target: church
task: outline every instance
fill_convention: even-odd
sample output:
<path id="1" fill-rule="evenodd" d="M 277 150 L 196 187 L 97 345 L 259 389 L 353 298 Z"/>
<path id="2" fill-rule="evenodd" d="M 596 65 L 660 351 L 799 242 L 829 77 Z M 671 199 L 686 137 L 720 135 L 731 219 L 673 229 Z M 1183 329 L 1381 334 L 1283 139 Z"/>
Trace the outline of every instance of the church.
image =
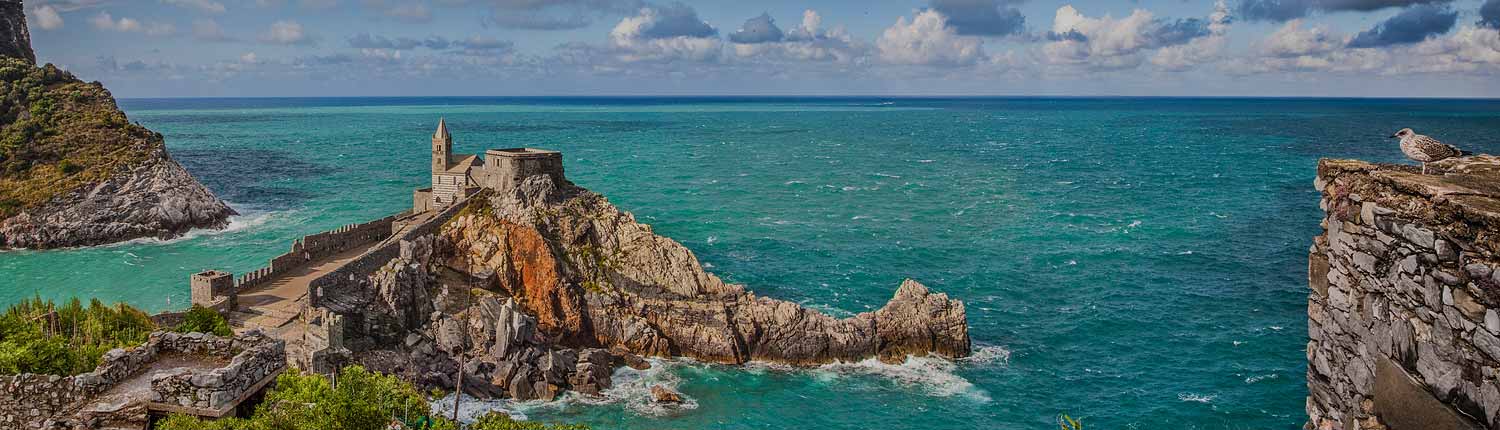
<path id="1" fill-rule="evenodd" d="M 551 175 L 554 181 L 560 181 L 564 179 L 561 153 L 556 151 L 521 147 L 517 148 L 487 150 L 482 158 L 475 154 L 454 154 L 453 149 L 454 140 L 444 119 L 440 119 L 436 130 L 431 139 L 431 187 L 416 190 L 413 195 L 413 213 L 420 213 L 432 210 L 441 210 L 476 193 L 481 189 L 506 190 L 513 187 L 526 177 L 539 174 Z"/>

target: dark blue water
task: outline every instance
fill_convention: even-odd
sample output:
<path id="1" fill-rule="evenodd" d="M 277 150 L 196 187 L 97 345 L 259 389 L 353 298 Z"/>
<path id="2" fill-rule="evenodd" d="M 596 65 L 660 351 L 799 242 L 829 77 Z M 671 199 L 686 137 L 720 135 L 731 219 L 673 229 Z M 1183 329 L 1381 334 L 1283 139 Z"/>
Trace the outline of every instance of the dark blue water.
<path id="1" fill-rule="evenodd" d="M 187 296 L 186 274 L 209 267 L 241 272 L 258 266 L 303 234 L 395 212 L 410 204 L 410 190 L 426 182 L 428 138 L 439 116 L 446 117 L 462 153 L 494 147 L 532 146 L 563 150 L 568 175 L 691 248 L 715 273 L 764 295 L 784 298 L 840 315 L 876 309 L 907 276 L 967 302 L 977 358 L 955 363 L 919 359 L 901 367 L 859 362 L 808 370 L 753 366 L 744 369 L 670 360 L 645 373 L 621 372 L 620 386 L 602 401 L 491 405 L 539 419 L 584 421 L 602 428 L 664 429 L 841 428 L 1052 428 L 1059 412 L 1083 418 L 1090 428 L 1292 429 L 1304 422 L 1305 256 L 1321 216 L 1311 184 L 1319 156 L 1402 161 L 1390 133 L 1406 126 L 1475 152 L 1500 152 L 1500 101 L 1317 99 L 994 98 L 990 99 L 782 98 L 374 98 L 366 99 L 149 99 L 120 101 L 131 118 L 165 134 L 174 156 L 242 213 L 229 231 L 79 250 L 0 253 L 0 303 L 27 297 L 97 296 L 156 309 L 180 306 Z M 672 384 L 693 400 L 689 409 L 661 409 L 645 403 L 644 389 L 654 383 Z"/>

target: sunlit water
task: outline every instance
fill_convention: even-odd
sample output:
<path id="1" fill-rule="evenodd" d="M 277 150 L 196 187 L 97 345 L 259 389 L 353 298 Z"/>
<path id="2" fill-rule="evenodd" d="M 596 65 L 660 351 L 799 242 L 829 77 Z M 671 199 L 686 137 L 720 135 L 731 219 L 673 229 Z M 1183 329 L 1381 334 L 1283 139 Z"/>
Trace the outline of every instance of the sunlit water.
<path id="1" fill-rule="evenodd" d="M 650 371 L 621 370 L 607 397 L 547 403 L 488 404 L 532 419 L 588 422 L 597 428 L 1052 429 L 1059 412 L 1082 418 L 1093 429 L 1292 429 L 1304 422 L 1305 257 L 1320 216 L 1311 184 L 1318 156 L 1400 161 L 1391 131 L 1409 126 L 1474 151 L 1500 152 L 1500 102 L 1462 101 L 1103 99 L 431 99 L 350 99 L 124 100 L 130 118 L 165 134 L 173 156 L 243 214 L 224 232 L 199 232 L 168 242 L 149 240 L 89 249 L 0 252 L 0 304 L 28 297 L 93 296 L 160 310 L 184 305 L 189 273 L 209 267 L 241 272 L 260 266 L 301 235 L 396 212 L 410 205 L 410 190 L 427 182 L 429 136 L 439 116 L 447 117 L 460 152 L 521 145 L 563 150 L 568 176 L 692 249 L 712 271 L 765 295 L 788 299 L 840 316 L 876 309 L 907 276 L 966 302 L 977 357 L 954 363 L 919 359 L 898 367 L 868 361 L 801 370 L 760 365 L 730 367 L 677 360 L 661 361 Z M 650 405 L 646 392 L 655 383 L 674 387 L 691 400 L 680 409 Z"/>

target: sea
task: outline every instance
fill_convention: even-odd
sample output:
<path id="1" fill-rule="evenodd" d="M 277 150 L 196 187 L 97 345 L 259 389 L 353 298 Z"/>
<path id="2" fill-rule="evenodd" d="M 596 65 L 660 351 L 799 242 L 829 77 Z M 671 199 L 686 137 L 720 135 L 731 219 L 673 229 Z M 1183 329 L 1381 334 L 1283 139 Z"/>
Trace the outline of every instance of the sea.
<path id="1" fill-rule="evenodd" d="M 94 297 L 159 311 L 186 307 L 189 274 L 208 268 L 242 272 L 262 266 L 300 236 L 401 211 L 411 205 L 411 190 L 428 184 L 429 139 L 440 117 L 447 120 L 461 154 L 522 145 L 563 151 L 567 176 L 691 249 L 711 272 L 756 292 L 841 316 L 878 309 L 907 277 L 966 302 L 974 354 L 961 360 L 913 359 L 900 366 L 869 361 L 800 368 L 756 364 L 728 366 L 662 358 L 649 371 L 621 370 L 604 398 L 567 397 L 557 402 L 461 402 L 466 417 L 491 409 L 533 420 L 587 423 L 598 429 L 1054 429 L 1060 414 L 1079 419 L 1090 429 L 1297 429 L 1305 422 L 1306 256 L 1321 217 L 1313 181 L 1320 156 L 1405 163 L 1391 134 L 1405 126 L 1474 152 L 1500 153 L 1500 100 L 1125 98 L 620 98 L 333 98 L 123 99 L 119 103 L 130 119 L 162 133 L 173 157 L 240 213 L 227 229 L 81 249 L 0 252 L 0 305 L 30 298 Z M 668 408 L 648 402 L 647 390 L 658 383 L 684 393 L 687 404 Z"/>

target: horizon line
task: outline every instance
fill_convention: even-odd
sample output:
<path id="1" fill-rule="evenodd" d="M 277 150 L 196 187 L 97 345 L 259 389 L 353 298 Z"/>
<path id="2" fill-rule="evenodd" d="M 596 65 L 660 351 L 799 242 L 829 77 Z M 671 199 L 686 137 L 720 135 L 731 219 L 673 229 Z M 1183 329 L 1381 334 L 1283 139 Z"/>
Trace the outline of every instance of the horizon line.
<path id="1" fill-rule="evenodd" d="M 1500 101 L 1500 97 L 1479 97 L 1437 96 L 1415 97 L 1365 96 L 1310 96 L 1288 95 L 1255 96 L 1241 95 L 891 95 L 869 94 L 827 95 L 760 94 L 754 95 L 720 94 L 684 94 L 662 95 L 630 94 L 602 94 L 598 95 L 412 95 L 298 96 L 178 96 L 116 97 L 121 100 L 179 99 L 406 99 L 431 98 L 476 99 L 570 99 L 607 98 L 621 99 L 672 98 L 695 99 L 761 98 L 768 99 L 873 99 L 877 98 L 922 100 L 953 99 L 1176 99 L 1233 99 L 1256 100 L 1317 100 L 1341 99 L 1350 100 L 1446 100 L 1469 101 Z"/>

